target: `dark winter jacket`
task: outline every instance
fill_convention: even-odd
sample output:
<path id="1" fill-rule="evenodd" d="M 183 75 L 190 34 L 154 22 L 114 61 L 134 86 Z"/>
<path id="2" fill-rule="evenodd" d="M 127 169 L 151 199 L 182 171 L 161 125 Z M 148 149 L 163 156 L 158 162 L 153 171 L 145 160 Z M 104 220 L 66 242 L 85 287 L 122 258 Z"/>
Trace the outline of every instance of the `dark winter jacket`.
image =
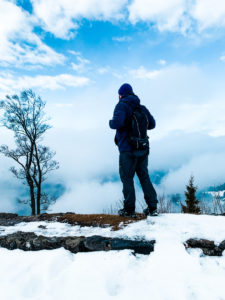
<path id="1" fill-rule="evenodd" d="M 128 138 L 128 130 L 126 127 L 126 125 L 131 116 L 134 109 L 140 105 L 140 100 L 136 95 L 132 94 L 121 98 L 117 105 L 116 105 L 113 116 L 113 119 L 109 121 L 109 125 L 111 129 L 116 129 L 116 133 L 115 140 L 120 152 L 130 152 L 132 151 Z M 149 124 L 148 128 L 149 130 L 155 128 L 155 121 L 153 117 L 145 106 L 141 105 L 146 114 L 148 118 Z"/>

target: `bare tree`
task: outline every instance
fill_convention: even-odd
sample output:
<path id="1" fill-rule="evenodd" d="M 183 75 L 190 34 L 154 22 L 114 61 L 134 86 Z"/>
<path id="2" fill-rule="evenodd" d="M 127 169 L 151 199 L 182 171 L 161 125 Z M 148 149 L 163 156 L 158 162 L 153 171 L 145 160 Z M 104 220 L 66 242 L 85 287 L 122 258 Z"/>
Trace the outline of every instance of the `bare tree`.
<path id="1" fill-rule="evenodd" d="M 200 200 L 199 203 L 199 207 L 202 215 L 203 214 L 208 214 L 208 215 L 212 213 L 212 209 L 209 203 L 205 197 L 206 193 L 203 193 L 203 195 Z"/>
<path id="2" fill-rule="evenodd" d="M 225 212 L 225 204 L 222 203 L 221 198 L 220 191 L 216 191 L 218 192 L 214 192 L 213 197 L 213 210 L 214 214 L 218 215 L 219 214 L 224 214 Z"/>
<path id="3" fill-rule="evenodd" d="M 19 168 L 11 167 L 11 172 L 19 179 L 23 180 L 23 183 L 29 187 L 30 197 L 30 203 L 32 215 L 40 214 L 42 201 L 46 204 L 46 195 L 42 190 L 42 184 L 46 179 L 49 172 L 58 168 L 59 166 L 57 161 L 53 160 L 55 153 L 50 150 L 49 147 L 43 146 L 41 143 L 44 133 L 52 127 L 47 122 L 48 120 L 45 116 L 44 107 L 45 109 L 45 102 L 31 90 L 24 90 L 20 95 L 8 96 L 0 104 L 0 108 L 4 111 L 4 115 L 1 121 L 2 125 L 14 132 L 14 134 L 16 149 L 11 149 L 6 145 L 0 146 L 0 152 L 6 156 L 12 158 L 19 166 Z"/>
<path id="4" fill-rule="evenodd" d="M 171 199 L 168 199 L 165 194 L 164 191 L 162 195 L 161 193 L 158 197 L 158 201 L 159 201 L 158 205 L 158 209 L 159 213 L 171 213 L 173 211 L 172 207 L 172 203 Z"/>

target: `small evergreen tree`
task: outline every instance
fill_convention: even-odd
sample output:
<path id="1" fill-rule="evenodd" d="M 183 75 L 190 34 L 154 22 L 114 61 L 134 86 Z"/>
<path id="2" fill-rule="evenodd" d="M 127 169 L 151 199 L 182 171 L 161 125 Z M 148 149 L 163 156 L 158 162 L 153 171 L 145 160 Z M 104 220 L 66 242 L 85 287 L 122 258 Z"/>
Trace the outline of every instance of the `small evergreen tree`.
<path id="1" fill-rule="evenodd" d="M 186 184 L 185 198 L 186 196 L 185 203 L 186 201 L 186 206 L 182 204 L 182 212 L 185 213 L 189 213 L 198 214 L 201 212 L 199 206 L 199 202 L 197 198 L 196 199 L 196 194 L 197 188 L 198 187 L 194 186 L 194 176 L 191 176 L 189 182 L 187 186 Z"/>

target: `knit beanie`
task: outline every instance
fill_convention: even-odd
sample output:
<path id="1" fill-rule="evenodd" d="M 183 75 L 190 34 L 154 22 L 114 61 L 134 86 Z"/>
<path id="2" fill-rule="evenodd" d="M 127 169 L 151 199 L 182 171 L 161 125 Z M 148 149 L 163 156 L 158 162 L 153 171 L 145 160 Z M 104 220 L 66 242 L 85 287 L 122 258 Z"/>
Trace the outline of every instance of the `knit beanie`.
<path id="1" fill-rule="evenodd" d="M 130 94 L 133 94 L 133 90 L 131 85 L 127 83 L 124 84 L 119 88 L 118 93 L 120 96 L 126 96 Z"/>

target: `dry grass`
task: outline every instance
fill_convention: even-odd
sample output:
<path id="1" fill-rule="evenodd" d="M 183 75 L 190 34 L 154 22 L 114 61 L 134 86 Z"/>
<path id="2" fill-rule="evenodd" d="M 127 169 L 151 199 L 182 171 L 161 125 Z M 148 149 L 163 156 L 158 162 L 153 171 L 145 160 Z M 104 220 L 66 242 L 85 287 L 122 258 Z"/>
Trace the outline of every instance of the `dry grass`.
<path id="1" fill-rule="evenodd" d="M 123 217 L 118 215 L 106 214 L 77 214 L 70 212 L 65 213 L 52 213 L 50 214 L 46 213 L 34 216 L 19 216 L 15 214 L 0 213 L 0 225 L 5 226 L 12 225 L 12 221 L 14 221 L 14 225 L 23 222 L 36 222 L 40 221 L 57 222 L 67 223 L 73 225 L 85 226 L 102 227 L 112 227 L 112 230 L 118 230 L 129 224 L 142 220 L 147 218 L 142 214 L 137 214 L 137 218 Z"/>
<path id="2" fill-rule="evenodd" d="M 113 231 L 114 230 L 118 230 L 127 225 L 141 220 L 146 219 L 146 218 L 147 217 L 142 214 L 137 214 L 137 218 L 123 217 L 117 215 L 101 214 L 73 214 L 68 213 L 58 218 L 57 221 L 61 222 L 65 222 L 74 225 L 87 226 L 102 227 L 106 227 L 111 226 Z"/>

